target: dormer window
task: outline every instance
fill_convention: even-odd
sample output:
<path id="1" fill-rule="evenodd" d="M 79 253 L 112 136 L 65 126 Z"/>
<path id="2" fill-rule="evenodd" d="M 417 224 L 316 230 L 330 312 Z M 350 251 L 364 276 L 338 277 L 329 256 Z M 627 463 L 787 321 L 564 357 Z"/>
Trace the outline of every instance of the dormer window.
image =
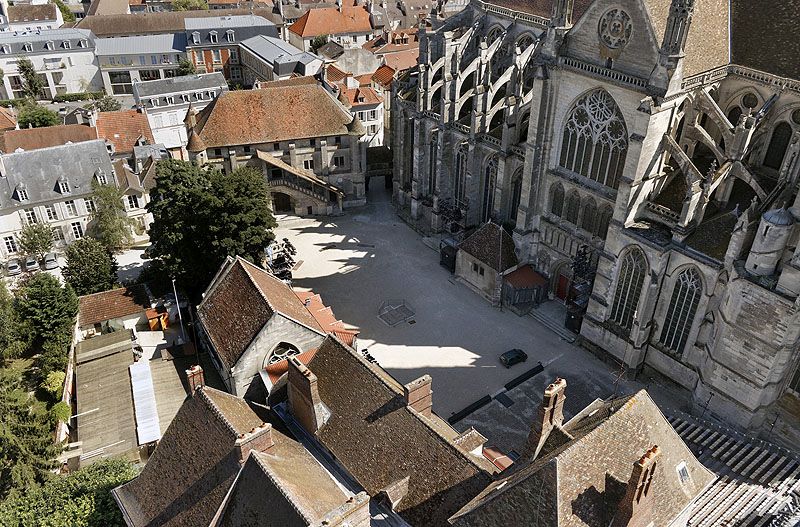
<path id="1" fill-rule="evenodd" d="M 47 41 L 45 44 L 45 48 L 48 50 L 53 50 L 54 48 L 54 42 L 52 41 Z"/>
<path id="2" fill-rule="evenodd" d="M 195 31 L 195 32 L 192 33 L 192 41 L 194 45 L 200 44 L 201 40 L 200 39 L 200 33 Z"/>
<path id="3" fill-rule="evenodd" d="M 17 196 L 19 201 L 27 201 L 29 198 L 26 188 L 22 187 L 18 187 L 17 190 Z"/>
<path id="4" fill-rule="evenodd" d="M 67 40 L 68 41 L 63 41 L 62 45 L 64 49 L 71 49 L 71 42 Z"/>
<path id="5" fill-rule="evenodd" d="M 218 41 L 218 35 L 216 31 L 211 31 L 209 34 L 210 42 L 213 43 L 217 43 Z"/>
<path id="6" fill-rule="evenodd" d="M 32 50 L 32 45 L 30 42 L 26 42 L 23 46 L 24 51 L 29 52 L 33 51 Z"/>
<path id="7" fill-rule="evenodd" d="M 108 182 L 106 174 L 101 170 L 98 169 L 95 174 L 95 177 L 98 183 L 102 185 L 106 185 Z"/>
<path id="8" fill-rule="evenodd" d="M 227 42 L 234 42 L 235 40 L 235 35 L 233 30 L 227 30 L 226 32 L 226 36 Z"/>
<path id="9" fill-rule="evenodd" d="M 69 193 L 70 191 L 70 187 L 68 181 L 64 180 L 60 180 L 58 184 L 60 193 L 65 194 Z"/>
<path id="10" fill-rule="evenodd" d="M 2 53 L 5 54 L 10 54 L 11 52 L 10 46 L 5 44 L 3 45 L 2 46 Z"/>
<path id="11" fill-rule="evenodd" d="M 78 43 L 78 47 L 82 48 L 86 48 L 88 45 L 88 41 L 83 39 L 81 39 Z"/>

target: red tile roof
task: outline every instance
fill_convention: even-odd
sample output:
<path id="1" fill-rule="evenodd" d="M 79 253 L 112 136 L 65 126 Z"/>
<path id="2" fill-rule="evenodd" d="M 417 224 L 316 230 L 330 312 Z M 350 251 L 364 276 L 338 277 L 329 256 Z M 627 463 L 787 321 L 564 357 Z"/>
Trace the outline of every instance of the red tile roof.
<path id="1" fill-rule="evenodd" d="M 347 345 L 352 347 L 359 332 L 357 329 L 347 328 L 344 323 L 336 318 L 330 307 L 325 306 L 320 295 L 310 292 L 294 291 L 297 296 L 320 325 L 325 332 L 335 335 Z"/>
<path id="2" fill-rule="evenodd" d="M 16 117 L 13 110 L 4 107 L 0 107 L 0 130 L 11 130 L 15 129 L 17 122 Z"/>
<path id="3" fill-rule="evenodd" d="M 329 82 L 333 83 L 337 83 L 345 79 L 348 75 L 348 73 L 343 71 L 332 64 L 329 64 L 326 69 L 326 77 Z"/>
<path id="4" fill-rule="evenodd" d="M 548 284 L 547 283 L 547 279 L 537 272 L 529 265 L 526 265 L 519 268 L 505 276 L 506 281 L 515 288 L 529 288 Z"/>
<path id="5" fill-rule="evenodd" d="M 111 142 L 118 153 L 131 153 L 138 139 L 142 138 L 149 144 L 155 144 L 153 135 L 146 116 L 134 110 L 124 110 L 111 112 L 99 112 L 96 124 L 98 137 Z"/>
<path id="6" fill-rule="evenodd" d="M 288 371 L 288 359 L 285 359 L 266 366 L 265 370 L 273 385 Z M 295 356 L 300 362 L 306 365 L 313 358 L 317 351 L 317 348 L 314 348 Z"/>
<path id="7" fill-rule="evenodd" d="M 150 308 L 151 302 L 149 292 L 144 284 L 136 285 L 83 296 L 79 298 L 79 326 L 85 326 L 132 315 L 143 312 Z"/>
<path id="8" fill-rule="evenodd" d="M 414 67 L 417 65 L 419 54 L 419 49 L 417 48 L 403 51 L 388 53 L 380 55 L 385 58 L 386 64 L 398 71 L 409 69 Z"/>
<path id="9" fill-rule="evenodd" d="M 289 27 L 289 31 L 302 37 L 311 37 L 349 33 L 368 33 L 372 31 L 372 27 L 367 9 L 363 6 L 343 6 L 341 11 L 336 8 L 323 8 L 311 9 Z"/>
<path id="10" fill-rule="evenodd" d="M 8 7 L 8 18 L 9 22 L 15 23 L 32 21 L 57 20 L 57 8 L 55 4 L 21 4 Z"/>
<path id="11" fill-rule="evenodd" d="M 97 139 L 97 130 L 93 127 L 75 124 L 28 129 L 12 130 L 5 131 L 0 138 L 0 150 L 6 153 L 11 153 L 20 148 L 26 151 L 62 145 L 70 142 L 75 143 Z"/>
<path id="12" fill-rule="evenodd" d="M 342 87 L 341 92 L 351 106 L 355 107 L 363 105 L 373 105 L 383 102 L 383 98 L 376 93 L 374 89 L 368 87 L 350 88 Z"/>
<path id="13" fill-rule="evenodd" d="M 394 78 L 394 76 L 397 70 L 388 65 L 381 65 L 375 72 L 372 76 L 372 80 L 377 83 L 383 86 L 388 88 L 391 84 Z"/>

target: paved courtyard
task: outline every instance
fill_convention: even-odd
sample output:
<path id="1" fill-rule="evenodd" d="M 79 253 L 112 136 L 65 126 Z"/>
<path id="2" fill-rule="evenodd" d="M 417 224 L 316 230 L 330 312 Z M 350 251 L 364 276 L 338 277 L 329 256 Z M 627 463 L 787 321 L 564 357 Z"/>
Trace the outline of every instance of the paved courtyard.
<path id="1" fill-rule="evenodd" d="M 445 419 L 483 396 L 498 394 L 506 383 L 542 362 L 546 370 L 514 391 L 530 392 L 533 402 L 508 407 L 508 429 L 527 430 L 544 386 L 558 375 L 569 381 L 567 413 L 572 414 L 592 400 L 611 396 L 615 390 L 630 392 L 642 385 L 622 380 L 615 386 L 618 373 L 586 351 L 566 341 L 531 317 L 520 317 L 506 310 L 496 309 L 439 265 L 438 253 L 424 244 L 422 238 L 395 215 L 382 185 L 373 183 L 367 206 L 334 218 L 300 218 L 289 216 L 279 218 L 278 238 L 288 237 L 297 248 L 298 267 L 294 273 L 294 287 L 318 292 L 341 320 L 361 329 L 359 350 L 368 349 L 381 365 L 401 382 L 408 382 L 426 373 L 433 377 L 433 409 Z M 404 322 L 391 326 L 379 318 L 379 310 L 388 301 L 399 300 L 414 311 L 413 323 Z M 506 369 L 499 363 L 499 355 L 511 348 L 521 348 L 529 354 L 529 362 Z M 492 412 L 495 402 L 481 410 Z"/>

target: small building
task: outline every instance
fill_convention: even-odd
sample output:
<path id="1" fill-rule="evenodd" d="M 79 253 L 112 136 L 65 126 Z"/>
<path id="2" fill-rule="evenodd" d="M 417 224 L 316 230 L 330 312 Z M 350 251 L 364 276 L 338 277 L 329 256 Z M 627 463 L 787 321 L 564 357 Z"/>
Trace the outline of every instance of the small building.
<path id="1" fill-rule="evenodd" d="M 339 89 L 339 100 L 350 109 L 352 115 L 360 120 L 367 132 L 359 139 L 369 147 L 384 146 L 384 98 L 377 93 L 375 89 L 370 87 L 360 86 L 359 81 L 351 76 L 347 76 Z"/>
<path id="2" fill-rule="evenodd" d="M 97 60 L 101 73 L 104 90 L 111 95 L 133 95 L 133 81 L 147 81 L 179 76 L 180 61 L 186 60 L 186 42 L 184 33 L 179 34 L 149 34 L 96 39 L 96 50 Z"/>
<path id="3" fill-rule="evenodd" d="M 314 76 L 321 70 L 323 62 L 320 57 L 312 53 L 301 50 L 278 38 L 264 35 L 260 35 L 240 42 L 241 62 L 244 67 L 244 84 L 249 87 L 258 81 L 270 81 L 281 80 L 299 76 Z"/>
<path id="4" fill-rule="evenodd" d="M 503 288 L 503 303 L 519 314 L 523 314 L 527 312 L 532 308 L 537 306 L 548 299 L 548 295 L 549 281 L 544 277 L 533 269 L 532 265 L 523 265 L 506 274 L 503 278 L 504 283 Z"/>
<path id="5" fill-rule="evenodd" d="M 132 286 L 81 296 L 79 300 L 78 329 L 83 339 L 89 338 L 106 333 L 148 327 L 148 320 L 146 312 L 152 308 L 153 299 L 146 285 L 138 284 Z"/>
<path id="6" fill-rule="evenodd" d="M 59 8 L 53 3 L 33 4 L 23 4 L 15 3 L 15 5 L 9 6 L 7 10 L 8 15 L 7 24 L 3 30 L 13 32 L 33 31 L 45 29 L 53 29 L 60 28 L 64 23 L 62 14 Z"/>
<path id="7" fill-rule="evenodd" d="M 312 43 L 315 39 L 324 37 L 341 45 L 345 48 L 359 48 L 373 36 L 373 29 L 368 8 L 351 0 L 339 0 L 337 7 L 325 7 L 310 9 L 288 28 L 288 41 L 296 47 L 306 51 L 312 51 Z"/>
<path id="8" fill-rule="evenodd" d="M 492 222 L 487 222 L 468 237 L 460 244 L 456 259 L 456 265 L 455 274 L 492 302 L 500 302 L 502 283 L 502 276 L 505 271 L 517 265 L 517 259 L 514 242 L 512 238 L 503 227 Z"/>
<path id="9" fill-rule="evenodd" d="M 115 158 L 129 158 L 133 153 L 134 147 L 156 143 L 146 115 L 140 111 L 132 110 L 121 110 L 108 112 L 94 112 L 92 120 L 97 130 L 98 138 L 104 139 L 111 148 L 111 152 Z"/>
<path id="10" fill-rule="evenodd" d="M 138 81 L 133 83 L 133 93 L 136 104 L 146 114 L 155 142 L 163 145 L 177 157 L 185 158 L 183 148 L 188 140 L 184 123 L 187 111 L 190 105 L 198 111 L 203 109 L 221 93 L 228 90 L 228 85 L 222 72 L 214 72 L 195 75 L 188 75 L 150 81 Z"/>

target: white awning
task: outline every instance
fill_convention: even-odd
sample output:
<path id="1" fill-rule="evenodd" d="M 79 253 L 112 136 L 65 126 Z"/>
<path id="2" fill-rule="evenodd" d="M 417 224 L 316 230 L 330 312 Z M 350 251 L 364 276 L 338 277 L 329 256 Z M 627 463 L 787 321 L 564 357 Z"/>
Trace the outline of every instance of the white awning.
<path id="1" fill-rule="evenodd" d="M 150 367 L 148 361 L 142 360 L 129 366 L 133 396 L 138 442 L 140 446 L 160 439 L 162 434 L 160 428 L 156 401 Z"/>

